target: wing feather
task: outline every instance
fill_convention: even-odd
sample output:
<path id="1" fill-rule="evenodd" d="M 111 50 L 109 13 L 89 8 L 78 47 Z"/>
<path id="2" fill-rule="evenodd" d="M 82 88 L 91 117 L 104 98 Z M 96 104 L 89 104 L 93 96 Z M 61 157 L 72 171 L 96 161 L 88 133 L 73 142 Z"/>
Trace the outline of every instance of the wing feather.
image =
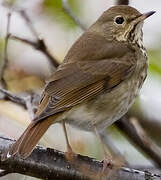
<path id="1" fill-rule="evenodd" d="M 122 81 L 131 76 L 135 69 L 135 65 L 128 62 L 123 61 L 115 59 L 109 60 L 105 60 L 93 61 L 88 61 L 69 63 L 64 63 L 57 71 L 54 75 L 50 82 L 48 82 L 44 91 L 44 95 L 39 107 L 35 120 L 40 120 L 44 118 L 54 114 L 65 110 L 83 102 L 84 101 L 89 100 L 100 94 L 100 93 L 105 91 L 109 91 L 113 88 L 121 83 Z"/>

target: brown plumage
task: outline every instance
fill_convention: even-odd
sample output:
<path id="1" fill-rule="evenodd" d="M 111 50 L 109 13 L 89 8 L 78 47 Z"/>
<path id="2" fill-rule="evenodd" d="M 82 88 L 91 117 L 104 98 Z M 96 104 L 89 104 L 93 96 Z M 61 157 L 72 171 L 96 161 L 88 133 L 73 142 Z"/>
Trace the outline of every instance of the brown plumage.
<path id="1" fill-rule="evenodd" d="M 68 123 L 85 130 L 93 130 L 93 128 L 102 129 L 108 126 L 125 114 L 133 102 L 146 77 L 147 67 L 147 59 L 145 54 L 145 50 L 142 45 L 142 33 L 141 29 L 144 18 L 149 17 L 151 12 L 143 15 L 133 8 L 128 6 L 115 6 L 104 12 L 102 16 L 76 41 L 69 51 L 63 62 L 49 80 L 43 92 L 42 99 L 35 117 L 34 119 L 22 135 L 10 149 L 8 154 L 12 156 L 17 153 L 25 158 L 30 154 L 39 140 L 51 124 L 64 120 Z M 118 19 L 118 25 L 116 19 L 118 17 L 122 17 L 124 21 L 121 25 L 122 19 Z"/>
<path id="2" fill-rule="evenodd" d="M 21 155 L 24 158 L 30 155 L 30 154 L 40 139 L 44 134 L 52 123 L 53 123 L 57 116 L 55 116 L 51 118 L 48 118 L 44 121 L 42 121 L 38 123 L 34 122 L 30 123 L 30 124 L 18 140 L 13 145 L 9 152 L 11 156 L 17 153 Z"/>

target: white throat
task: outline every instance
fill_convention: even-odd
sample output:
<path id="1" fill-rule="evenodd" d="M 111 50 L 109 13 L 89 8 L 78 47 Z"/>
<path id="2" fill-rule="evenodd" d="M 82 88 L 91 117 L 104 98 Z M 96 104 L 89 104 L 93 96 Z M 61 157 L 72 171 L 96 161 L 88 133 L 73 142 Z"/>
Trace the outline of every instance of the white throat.
<path id="1" fill-rule="evenodd" d="M 133 36 L 133 43 L 139 43 L 137 44 L 141 47 L 143 47 L 143 31 L 142 33 L 143 22 L 140 23 L 136 25 L 138 26 L 136 26 L 132 36 Z"/>

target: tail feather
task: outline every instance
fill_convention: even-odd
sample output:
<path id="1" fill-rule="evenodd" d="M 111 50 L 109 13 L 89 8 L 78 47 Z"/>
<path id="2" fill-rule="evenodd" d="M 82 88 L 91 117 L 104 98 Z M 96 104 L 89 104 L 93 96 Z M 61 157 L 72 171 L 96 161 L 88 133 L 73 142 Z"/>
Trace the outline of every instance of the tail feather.
<path id="1" fill-rule="evenodd" d="M 31 122 L 30 124 L 18 140 L 13 144 L 9 150 L 8 155 L 11 156 L 12 156 L 18 153 L 21 157 L 25 158 L 29 156 L 38 142 L 47 130 L 49 127 L 54 121 L 57 117 L 55 114 L 53 117 L 50 117 L 46 119 L 36 122 Z"/>

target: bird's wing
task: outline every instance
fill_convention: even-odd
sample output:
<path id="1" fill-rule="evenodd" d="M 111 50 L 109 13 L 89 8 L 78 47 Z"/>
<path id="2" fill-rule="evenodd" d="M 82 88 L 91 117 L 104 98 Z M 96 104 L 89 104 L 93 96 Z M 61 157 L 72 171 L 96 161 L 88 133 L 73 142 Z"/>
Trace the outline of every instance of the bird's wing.
<path id="1" fill-rule="evenodd" d="M 40 105 L 36 114 L 35 120 L 39 120 L 38 121 L 56 113 L 66 110 L 82 102 L 93 98 L 102 92 L 107 91 L 107 92 L 118 85 L 127 78 L 129 78 L 133 73 L 135 69 L 135 63 L 131 63 L 132 61 L 127 62 L 122 59 L 103 59 L 105 60 L 91 61 L 80 61 L 72 63 L 65 63 L 56 71 L 51 80 L 47 84 L 45 89 L 43 95 Z"/>

